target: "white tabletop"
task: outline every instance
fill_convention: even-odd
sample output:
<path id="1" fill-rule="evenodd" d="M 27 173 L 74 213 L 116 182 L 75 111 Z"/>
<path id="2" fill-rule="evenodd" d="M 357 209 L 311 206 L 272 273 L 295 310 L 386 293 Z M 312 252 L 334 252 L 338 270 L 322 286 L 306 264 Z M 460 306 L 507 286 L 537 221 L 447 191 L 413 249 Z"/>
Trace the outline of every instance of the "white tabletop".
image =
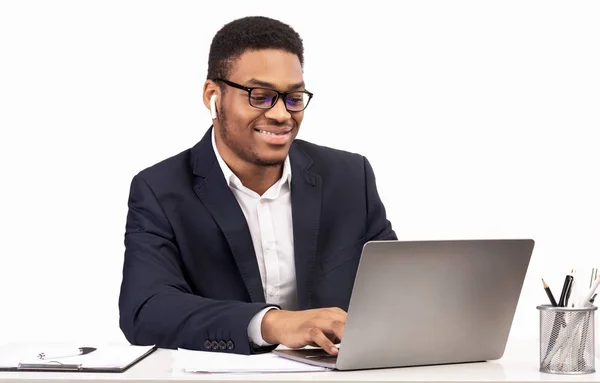
<path id="1" fill-rule="evenodd" d="M 538 342 L 511 342 L 507 347 L 505 354 L 501 359 L 489 362 L 433 366 L 386 369 L 351 371 L 335 371 L 303 373 L 251 374 L 223 374 L 189 373 L 174 368 L 174 351 L 161 348 L 123 373 L 25 372 L 0 372 L 0 383 L 9 381 L 18 383 L 33 382 L 85 382 L 85 383 L 122 381 L 127 382 L 171 382 L 195 380 L 205 382 L 222 382 L 226 381 L 245 382 L 267 381 L 272 382 L 451 382 L 465 381 L 484 382 L 528 382 L 549 381 L 600 382 L 600 373 L 581 375 L 558 375 L 539 372 Z M 600 368 L 596 361 L 596 369 Z"/>

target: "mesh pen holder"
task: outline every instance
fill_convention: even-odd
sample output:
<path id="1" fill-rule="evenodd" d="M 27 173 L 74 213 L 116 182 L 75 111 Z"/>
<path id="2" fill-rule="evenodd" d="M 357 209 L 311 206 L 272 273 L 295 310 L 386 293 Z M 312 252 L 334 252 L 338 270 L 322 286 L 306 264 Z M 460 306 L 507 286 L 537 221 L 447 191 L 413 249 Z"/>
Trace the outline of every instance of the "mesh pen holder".
<path id="1" fill-rule="evenodd" d="M 594 313 L 597 308 L 596 306 L 581 308 L 553 307 L 549 305 L 536 306 L 540 313 L 540 372 L 559 374 L 586 374 L 595 372 Z"/>

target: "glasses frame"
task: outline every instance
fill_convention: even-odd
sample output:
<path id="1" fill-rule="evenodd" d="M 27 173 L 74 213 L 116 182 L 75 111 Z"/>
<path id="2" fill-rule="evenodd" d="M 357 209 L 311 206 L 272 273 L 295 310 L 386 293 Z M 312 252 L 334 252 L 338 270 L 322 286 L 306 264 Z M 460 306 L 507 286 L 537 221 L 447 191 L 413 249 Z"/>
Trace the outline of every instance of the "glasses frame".
<path id="1" fill-rule="evenodd" d="M 261 87 L 247 87 L 222 78 L 216 78 L 212 81 L 218 82 L 222 82 L 227 85 L 237 89 L 244 90 L 248 92 L 248 101 L 251 106 L 257 109 L 266 110 L 272 109 L 277 103 L 280 98 L 282 98 L 285 107 L 288 112 L 293 113 L 301 112 L 305 110 L 309 104 L 314 94 L 306 90 L 299 90 L 287 92 L 280 92 L 274 89 Z M 271 91 L 275 92 L 276 96 L 273 101 L 271 106 L 266 108 L 254 106 L 251 102 L 251 92 L 255 89 L 259 89 Z M 304 93 L 308 95 L 308 100 L 304 106 L 304 108 L 300 110 L 290 110 L 286 102 L 288 95 L 293 93 Z"/>

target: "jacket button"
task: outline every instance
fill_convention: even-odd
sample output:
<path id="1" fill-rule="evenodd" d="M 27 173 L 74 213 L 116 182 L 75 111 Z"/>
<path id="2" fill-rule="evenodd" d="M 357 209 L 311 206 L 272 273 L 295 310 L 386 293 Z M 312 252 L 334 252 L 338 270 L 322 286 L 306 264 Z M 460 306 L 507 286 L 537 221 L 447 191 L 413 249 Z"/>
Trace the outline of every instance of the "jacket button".
<path id="1" fill-rule="evenodd" d="M 213 350 L 218 350 L 219 348 L 219 343 L 216 341 L 212 341 L 211 345 Z"/>
<path id="2" fill-rule="evenodd" d="M 209 340 L 205 340 L 204 345 L 205 349 L 211 349 L 211 341 Z"/>
<path id="3" fill-rule="evenodd" d="M 235 346 L 234 345 L 234 344 L 230 339 L 226 344 L 227 349 L 229 350 L 233 350 Z"/>
<path id="4" fill-rule="evenodd" d="M 221 350 L 225 350 L 227 347 L 227 345 L 225 341 L 221 340 L 219 343 L 219 347 Z"/>

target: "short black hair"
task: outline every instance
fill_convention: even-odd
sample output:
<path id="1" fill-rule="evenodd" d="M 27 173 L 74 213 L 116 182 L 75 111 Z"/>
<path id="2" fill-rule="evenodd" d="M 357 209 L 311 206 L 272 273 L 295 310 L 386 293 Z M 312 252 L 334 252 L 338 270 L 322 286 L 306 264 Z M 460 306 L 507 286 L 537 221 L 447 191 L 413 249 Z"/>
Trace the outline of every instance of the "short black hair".
<path id="1" fill-rule="evenodd" d="M 299 59 L 301 66 L 304 66 L 303 49 L 303 43 L 298 33 L 288 25 L 280 21 L 262 16 L 251 16 L 235 20 L 225 25 L 217 32 L 212 41 L 209 54 L 207 79 L 227 78 L 233 67 L 233 62 L 248 50 L 275 49 L 280 49 L 296 55 Z"/>

